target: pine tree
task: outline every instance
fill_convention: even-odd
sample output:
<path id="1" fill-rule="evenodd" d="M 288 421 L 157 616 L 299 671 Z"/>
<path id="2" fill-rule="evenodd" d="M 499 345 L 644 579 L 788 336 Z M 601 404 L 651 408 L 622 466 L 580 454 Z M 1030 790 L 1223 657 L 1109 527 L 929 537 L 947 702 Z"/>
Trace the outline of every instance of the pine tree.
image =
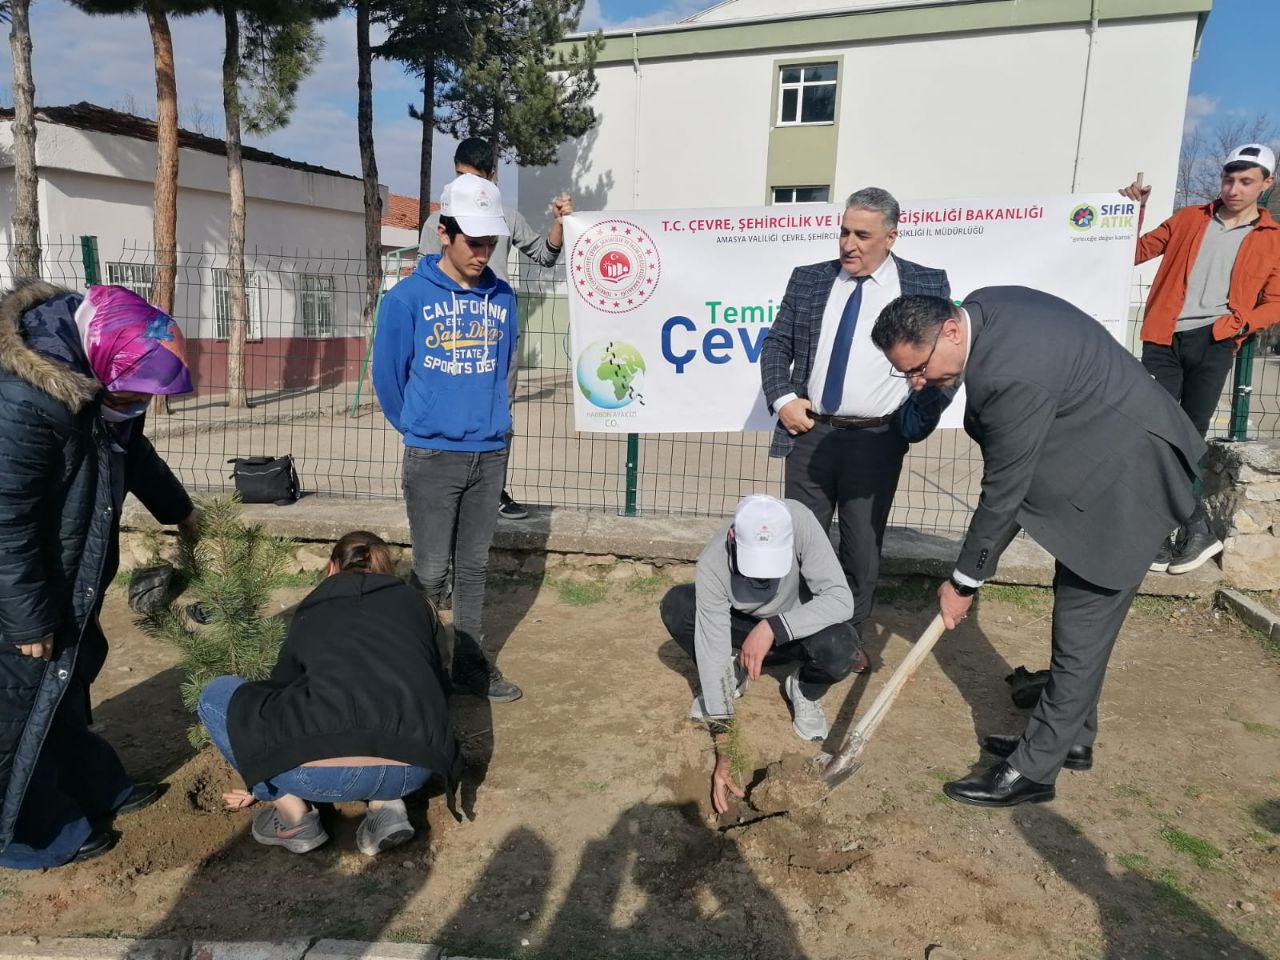
<path id="1" fill-rule="evenodd" d="M 148 635 L 177 646 L 182 652 L 181 666 L 187 675 L 180 690 L 184 706 L 194 714 L 201 690 L 214 677 L 231 673 L 247 680 L 265 679 L 273 668 L 286 633 L 286 623 L 278 616 L 264 615 L 273 583 L 285 572 L 293 554 L 294 542 L 267 534 L 260 524 L 244 524 L 239 503 L 233 498 L 214 498 L 202 503 L 201 534 L 196 542 L 181 541 L 177 564 L 179 574 L 188 584 L 179 601 L 138 622 Z M 195 626 L 184 611 L 192 601 L 199 604 L 211 622 L 203 626 Z M 209 742 L 206 731 L 198 722 L 188 729 L 188 738 L 197 749 Z"/>
<path id="2" fill-rule="evenodd" d="M 499 158 L 525 166 L 542 166 L 555 162 L 562 142 L 583 136 L 598 120 L 590 103 L 599 86 L 593 68 L 604 39 L 599 32 L 580 38 L 565 48 L 565 39 L 577 30 L 585 0 L 481 0 L 481 13 L 473 27 L 470 49 L 440 100 L 446 114 L 439 126 L 455 137 L 480 136 L 492 142 Z"/>

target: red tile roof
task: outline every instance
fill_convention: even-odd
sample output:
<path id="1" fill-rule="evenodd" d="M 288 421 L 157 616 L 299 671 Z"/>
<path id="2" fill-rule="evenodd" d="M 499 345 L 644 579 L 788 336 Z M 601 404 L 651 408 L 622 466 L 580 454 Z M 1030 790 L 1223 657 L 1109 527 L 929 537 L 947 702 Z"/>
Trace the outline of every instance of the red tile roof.
<path id="1" fill-rule="evenodd" d="M 418 227 L 419 205 L 419 198 L 391 193 L 389 197 L 382 221 L 383 226 L 403 228 L 416 231 Z M 431 201 L 429 209 L 433 212 L 439 210 L 439 204 Z"/>

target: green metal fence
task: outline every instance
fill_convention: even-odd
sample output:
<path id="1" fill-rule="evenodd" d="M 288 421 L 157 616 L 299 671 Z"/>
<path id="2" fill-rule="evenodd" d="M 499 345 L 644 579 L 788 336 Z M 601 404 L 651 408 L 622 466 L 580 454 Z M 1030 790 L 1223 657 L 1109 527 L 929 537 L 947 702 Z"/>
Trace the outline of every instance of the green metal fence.
<path id="1" fill-rule="evenodd" d="M 305 490 L 316 495 L 350 498 L 398 498 L 402 444 L 384 419 L 367 381 L 370 332 L 361 322 L 365 272 L 363 251 L 249 250 L 251 340 L 246 353 L 249 406 L 231 410 L 225 378 L 229 303 L 225 251 L 206 249 L 179 253 L 174 314 L 186 333 L 197 386 L 195 393 L 171 400 L 168 414 L 151 416 L 147 426 L 159 450 L 186 484 L 198 491 L 226 490 L 230 484 L 227 460 L 240 456 L 294 454 Z M 748 492 L 782 492 L 782 462 L 768 458 L 768 433 L 705 433 L 618 435 L 579 433 L 574 429 L 568 303 L 553 274 L 542 272 L 515 278 L 522 333 L 509 487 L 516 499 L 532 504 L 645 515 L 725 515 Z M 947 430 L 910 449 L 890 523 L 926 531 L 961 531 L 976 502 L 981 472 L 979 452 L 961 431 Z M 91 282 L 122 283 L 148 295 L 153 259 L 148 245 L 114 239 L 75 236 L 46 240 L 42 273 L 47 280 L 77 289 Z M 1211 432 L 1236 438 L 1280 436 L 1280 359 L 1273 338 L 1246 344 Z M 386 261 L 388 285 L 412 264 L 410 251 L 393 251 Z M 0 244 L 0 271 L 12 270 L 9 252 Z"/>

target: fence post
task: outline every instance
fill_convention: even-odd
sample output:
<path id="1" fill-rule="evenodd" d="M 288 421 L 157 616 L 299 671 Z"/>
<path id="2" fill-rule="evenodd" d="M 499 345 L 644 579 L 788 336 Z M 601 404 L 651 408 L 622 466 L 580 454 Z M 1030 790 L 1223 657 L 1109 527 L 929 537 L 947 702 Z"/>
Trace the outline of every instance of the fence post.
<path id="1" fill-rule="evenodd" d="M 101 280 L 97 241 L 96 236 L 83 235 L 80 239 L 82 262 L 85 276 L 86 286 L 100 284 Z"/>
<path id="2" fill-rule="evenodd" d="M 638 463 L 639 455 L 638 434 L 630 432 L 627 436 L 627 443 L 624 515 L 633 517 L 637 515 Z"/>
<path id="3" fill-rule="evenodd" d="M 1252 387 L 1253 366 L 1256 336 L 1250 336 L 1241 346 L 1235 359 L 1233 379 L 1232 402 L 1230 424 L 1230 438 L 1235 441 L 1247 440 L 1248 429 L 1249 403 Z"/>

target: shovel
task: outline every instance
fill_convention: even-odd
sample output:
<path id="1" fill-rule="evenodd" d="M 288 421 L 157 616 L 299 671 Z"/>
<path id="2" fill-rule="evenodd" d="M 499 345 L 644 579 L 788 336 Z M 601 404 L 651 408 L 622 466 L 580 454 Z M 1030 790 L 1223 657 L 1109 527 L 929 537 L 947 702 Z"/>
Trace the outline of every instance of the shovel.
<path id="1" fill-rule="evenodd" d="M 843 783 L 862 767 L 859 757 L 896 698 L 946 630 L 940 612 L 933 619 L 907 656 L 891 677 L 861 720 L 847 736 L 839 751 L 834 755 L 824 752 L 815 757 L 814 763 L 828 790 L 833 790 Z"/>

